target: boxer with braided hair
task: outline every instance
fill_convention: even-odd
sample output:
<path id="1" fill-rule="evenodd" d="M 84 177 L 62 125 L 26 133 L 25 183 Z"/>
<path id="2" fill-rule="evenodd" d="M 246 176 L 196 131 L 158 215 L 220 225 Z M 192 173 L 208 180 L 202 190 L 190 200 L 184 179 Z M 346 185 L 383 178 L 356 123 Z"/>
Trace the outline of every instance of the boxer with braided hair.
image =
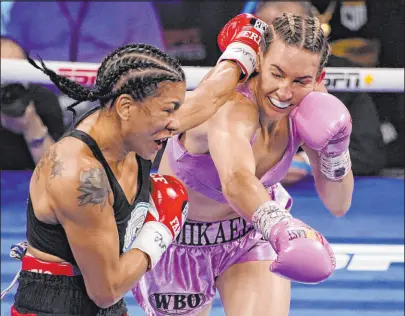
<path id="1" fill-rule="evenodd" d="M 176 60 L 153 46 L 145 44 L 130 44 L 119 48 L 106 57 L 98 70 L 95 87 L 89 89 L 47 68 L 41 59 L 37 62 L 27 54 L 28 61 L 46 74 L 63 93 L 77 101 L 68 108 L 74 112 L 74 106 L 84 101 L 99 101 L 100 105 L 82 116 L 47 153 L 36 167 L 30 185 L 27 213 L 27 230 L 28 246 L 18 280 L 19 284 L 11 315 L 40 315 L 125 316 L 127 312 L 123 297 L 136 283 L 145 272 L 153 269 L 171 242 L 177 237 L 187 215 L 187 193 L 182 184 L 173 177 L 155 174 L 150 177 L 151 161 L 169 137 L 201 124 L 215 113 L 227 99 L 238 83 L 251 75 L 259 46 L 242 34 L 233 41 L 234 47 L 239 45 L 240 51 L 228 51 L 195 90 L 186 94 L 185 74 Z M 253 54 L 246 60 L 246 50 Z"/>
<path id="2" fill-rule="evenodd" d="M 46 74 L 50 76 L 50 78 L 61 91 L 73 99 L 78 100 L 67 108 L 74 113 L 74 106 L 84 101 L 93 101 L 100 100 L 102 106 L 115 97 L 121 94 L 130 92 L 135 99 L 141 101 L 145 98 L 151 96 L 156 88 L 158 83 L 163 81 L 180 82 L 184 82 L 185 75 L 178 62 L 153 46 L 145 44 L 129 44 L 116 50 L 106 57 L 98 70 L 95 89 L 90 90 L 77 83 L 46 68 L 45 64 L 40 60 L 42 68 L 37 65 L 34 60 L 27 56 L 28 61 L 35 67 L 42 70 Z M 134 78 L 130 78 L 127 82 L 118 89 L 113 90 L 112 88 L 120 77 L 130 72 L 134 71 Z M 156 72 L 160 72 L 159 76 L 155 76 Z M 149 70 L 149 73 L 143 74 Z"/>
<path id="3" fill-rule="evenodd" d="M 324 66 L 330 52 L 329 44 L 316 18 L 285 13 L 274 20 L 266 29 L 253 74 L 236 88 L 224 105 L 205 123 L 169 140 L 159 167 L 159 172 L 176 176 L 185 184 L 189 198 L 189 211 L 187 220 L 178 238 L 171 244 L 154 270 L 144 275 L 133 291 L 135 297 L 148 315 L 207 315 L 218 288 L 226 315 L 287 316 L 289 312 L 291 281 L 315 284 L 326 280 L 334 271 L 336 264 L 334 254 L 327 240 L 318 232 L 290 214 L 292 199 L 279 183 L 284 177 L 299 146 L 308 154 L 314 175 L 317 192 L 325 206 L 336 216 L 343 216 L 350 206 L 353 189 L 353 177 L 348 150 L 351 122 L 350 116 L 345 106 L 335 97 L 326 93 L 322 83 L 325 73 Z M 218 42 L 221 49 L 228 38 L 230 29 L 245 27 L 238 16 L 227 23 L 218 36 Z M 260 26 L 262 22 L 256 19 L 254 25 Z M 161 279 L 162 275 L 168 276 L 163 283 Z M 256 36 L 246 31 L 252 39 Z M 177 262 L 175 267 L 169 262 Z"/>

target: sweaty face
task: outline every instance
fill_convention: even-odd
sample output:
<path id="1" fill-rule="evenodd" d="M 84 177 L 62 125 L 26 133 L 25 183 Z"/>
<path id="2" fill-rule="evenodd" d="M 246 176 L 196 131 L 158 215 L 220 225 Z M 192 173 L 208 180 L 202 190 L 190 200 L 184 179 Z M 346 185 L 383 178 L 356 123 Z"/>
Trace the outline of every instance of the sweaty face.
<path id="1" fill-rule="evenodd" d="M 317 73 L 320 65 L 320 55 L 306 51 L 297 47 L 288 45 L 277 39 L 271 43 L 269 50 L 265 53 L 260 66 L 260 73 L 257 79 L 257 87 L 256 89 L 257 99 L 265 114 L 272 119 L 279 119 L 289 114 L 292 109 L 299 104 L 302 99 L 310 92 L 313 91 L 318 83 Z"/>
<path id="2" fill-rule="evenodd" d="M 129 108 L 130 114 L 130 118 L 122 123 L 123 134 L 125 135 L 125 141 L 128 148 L 138 154 L 145 159 L 151 159 L 162 147 L 162 143 L 168 138 L 172 136 L 172 132 L 179 128 L 179 123 L 174 115 L 176 111 L 184 101 L 186 90 L 186 86 L 184 82 L 164 82 L 159 84 L 155 96 L 145 99 L 144 102 L 137 102 Z"/>

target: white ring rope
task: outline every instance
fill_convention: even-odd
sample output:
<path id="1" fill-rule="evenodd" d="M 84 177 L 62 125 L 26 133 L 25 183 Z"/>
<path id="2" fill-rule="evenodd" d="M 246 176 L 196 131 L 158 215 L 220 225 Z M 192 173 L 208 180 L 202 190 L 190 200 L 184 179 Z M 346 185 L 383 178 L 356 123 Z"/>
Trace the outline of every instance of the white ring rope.
<path id="1" fill-rule="evenodd" d="M 329 91 L 345 91 L 392 92 L 404 92 L 404 68 L 338 68 L 328 67 L 326 70 L 326 76 L 324 82 Z M 47 76 L 24 60 L 1 59 L 1 82 L 24 82 L 51 83 Z M 45 61 L 47 67 L 55 71 L 56 73 L 64 75 L 84 85 L 94 85 L 96 74 L 99 65 L 95 63 L 63 62 L 56 61 Z M 203 78 L 209 71 L 212 67 L 197 67 L 183 66 L 186 75 L 187 87 L 189 90 L 194 89 Z"/>

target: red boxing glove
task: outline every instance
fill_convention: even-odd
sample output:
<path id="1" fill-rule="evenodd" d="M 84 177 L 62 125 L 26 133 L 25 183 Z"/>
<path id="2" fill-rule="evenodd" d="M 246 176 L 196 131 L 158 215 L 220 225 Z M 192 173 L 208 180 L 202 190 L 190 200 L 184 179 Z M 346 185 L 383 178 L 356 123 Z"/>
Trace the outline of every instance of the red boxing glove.
<path id="1" fill-rule="evenodd" d="M 188 210 L 188 195 L 185 188 L 181 182 L 172 176 L 167 175 L 151 174 L 151 182 L 150 207 L 143 226 L 131 247 L 139 249 L 148 255 L 150 260 L 150 265 L 148 270 L 152 269 L 157 263 L 167 248 L 179 234 L 184 224 Z"/>
<path id="2" fill-rule="evenodd" d="M 242 82 L 246 81 L 254 71 L 256 67 L 256 57 L 264 35 L 268 27 L 268 25 L 263 21 L 251 14 L 243 13 L 230 20 L 222 29 L 218 35 L 217 40 L 219 47 L 223 53 L 217 63 L 226 60 L 231 60 L 236 62 L 241 67 L 243 74 L 241 81 Z"/>

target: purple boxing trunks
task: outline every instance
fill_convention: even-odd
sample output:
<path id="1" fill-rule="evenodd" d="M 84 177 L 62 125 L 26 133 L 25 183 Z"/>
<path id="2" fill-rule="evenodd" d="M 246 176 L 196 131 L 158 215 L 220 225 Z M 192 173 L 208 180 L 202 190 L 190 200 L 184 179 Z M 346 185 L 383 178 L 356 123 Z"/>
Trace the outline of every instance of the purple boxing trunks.
<path id="1" fill-rule="evenodd" d="M 228 220 L 208 223 L 192 221 L 187 221 L 177 239 L 167 250 L 160 261 L 151 272 L 145 274 L 133 290 L 134 296 L 147 315 L 193 315 L 199 312 L 205 306 L 211 303 L 216 294 L 215 279 L 233 264 L 251 261 L 274 260 L 275 254 L 270 244 L 262 239 L 261 235 L 255 231 L 251 225 L 241 218 L 236 218 Z"/>
<path id="2" fill-rule="evenodd" d="M 145 274 L 132 291 L 136 299 L 147 315 L 153 316 L 162 315 L 195 315 L 212 302 L 216 294 L 215 282 L 217 277 L 234 264 L 252 261 L 261 261 L 274 260 L 276 255 L 270 244 L 262 239 L 262 235 L 255 231 L 251 224 L 239 217 L 232 219 L 207 223 L 188 220 L 176 240 L 169 247 L 153 270 Z M 267 188 L 270 196 L 289 211 L 292 205 L 292 199 L 279 183 Z"/>

